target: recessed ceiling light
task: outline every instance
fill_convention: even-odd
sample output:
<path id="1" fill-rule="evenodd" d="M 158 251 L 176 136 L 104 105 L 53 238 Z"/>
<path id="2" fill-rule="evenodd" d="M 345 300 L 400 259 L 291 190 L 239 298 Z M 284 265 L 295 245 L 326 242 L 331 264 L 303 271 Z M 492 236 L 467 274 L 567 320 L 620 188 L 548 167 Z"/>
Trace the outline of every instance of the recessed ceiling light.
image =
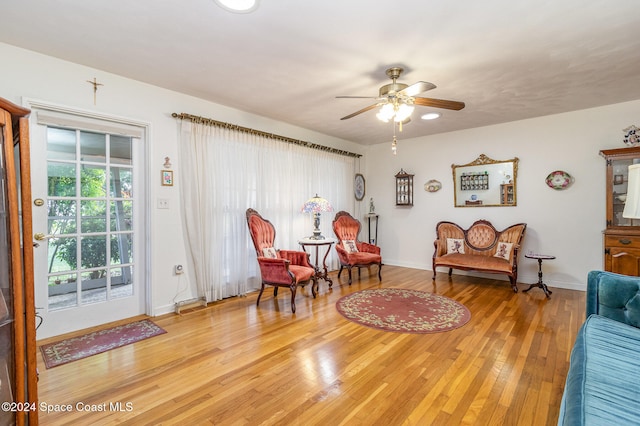
<path id="1" fill-rule="evenodd" d="M 259 0 L 214 0 L 216 4 L 228 11 L 235 13 L 248 13 L 252 12 L 257 9 L 259 4 Z"/>
<path id="2" fill-rule="evenodd" d="M 432 113 L 427 113 L 421 116 L 422 119 L 425 120 L 431 120 L 439 118 L 441 115 L 442 114 L 438 113 L 430 112 Z"/>

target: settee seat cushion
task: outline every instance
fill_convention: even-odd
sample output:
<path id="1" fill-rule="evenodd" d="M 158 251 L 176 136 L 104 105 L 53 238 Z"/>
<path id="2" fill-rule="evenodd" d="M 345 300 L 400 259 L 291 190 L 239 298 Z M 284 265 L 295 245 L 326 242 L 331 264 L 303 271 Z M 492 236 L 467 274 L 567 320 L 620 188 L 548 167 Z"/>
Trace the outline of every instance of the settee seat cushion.
<path id="1" fill-rule="evenodd" d="M 512 269 L 512 266 L 510 262 L 501 258 L 492 256 L 482 255 L 454 253 L 451 253 L 440 256 L 436 259 L 437 264 L 441 266 L 447 266 L 457 269 L 482 270 L 511 273 Z"/>
<path id="2" fill-rule="evenodd" d="M 602 316 L 594 314 L 589 316 L 579 331 L 571 356 L 571 361 L 561 404 L 558 425 L 621 425 L 640 424 L 640 412 L 637 407 L 640 396 L 640 358 L 638 354 L 640 343 L 640 329 Z"/>

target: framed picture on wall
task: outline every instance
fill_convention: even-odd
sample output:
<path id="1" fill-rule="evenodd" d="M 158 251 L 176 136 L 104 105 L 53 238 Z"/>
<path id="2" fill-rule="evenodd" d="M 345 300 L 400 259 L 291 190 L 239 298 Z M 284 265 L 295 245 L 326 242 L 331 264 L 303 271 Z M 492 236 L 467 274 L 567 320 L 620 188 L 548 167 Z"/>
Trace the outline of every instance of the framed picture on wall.
<path id="1" fill-rule="evenodd" d="M 161 173 L 161 182 L 162 186 L 173 186 L 173 171 L 171 170 L 162 170 Z"/>

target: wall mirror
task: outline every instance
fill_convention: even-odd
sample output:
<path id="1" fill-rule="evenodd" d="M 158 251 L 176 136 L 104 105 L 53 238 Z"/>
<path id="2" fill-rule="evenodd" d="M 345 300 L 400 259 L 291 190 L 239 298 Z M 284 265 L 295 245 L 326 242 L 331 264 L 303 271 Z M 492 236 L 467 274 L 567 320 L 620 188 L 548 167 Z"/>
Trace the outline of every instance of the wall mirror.
<path id="1" fill-rule="evenodd" d="M 470 163 L 461 165 L 452 164 L 452 168 L 454 184 L 454 207 L 460 207 L 517 206 L 516 179 L 519 159 L 517 157 L 507 160 L 493 160 L 482 153 L 477 159 Z"/>

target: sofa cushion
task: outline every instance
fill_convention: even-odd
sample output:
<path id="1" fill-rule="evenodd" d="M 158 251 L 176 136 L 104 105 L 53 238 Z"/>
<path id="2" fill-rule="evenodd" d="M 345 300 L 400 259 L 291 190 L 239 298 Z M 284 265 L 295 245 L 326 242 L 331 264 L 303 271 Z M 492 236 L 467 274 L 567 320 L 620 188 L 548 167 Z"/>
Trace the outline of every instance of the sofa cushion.
<path id="1" fill-rule="evenodd" d="M 266 247 L 262 249 L 263 255 L 264 257 L 271 258 L 278 258 L 277 252 L 275 248 L 273 247 Z"/>
<path id="2" fill-rule="evenodd" d="M 456 253 L 460 253 L 465 254 L 464 241 L 463 239 L 446 238 L 447 244 L 447 254 Z"/>
<path id="3" fill-rule="evenodd" d="M 609 272 L 599 271 L 591 271 L 588 276 L 587 291 L 587 316 L 595 313 L 636 327 L 640 327 L 640 279 L 636 277 L 622 275 Z"/>
<path id="4" fill-rule="evenodd" d="M 494 256 L 508 261 L 510 260 L 512 251 L 513 249 L 513 245 L 512 243 L 502 242 L 498 242 Z"/>
<path id="5" fill-rule="evenodd" d="M 559 425 L 621 425 L 640 424 L 640 412 L 637 407 L 640 396 L 640 358 L 637 351 L 640 346 L 640 329 L 599 315 L 590 315 L 581 328 L 571 354 L 571 363 L 565 385 L 558 422 Z"/>
<path id="6" fill-rule="evenodd" d="M 510 262 L 501 258 L 490 256 L 455 253 L 454 253 L 441 256 L 436 259 L 438 264 L 439 265 L 462 269 L 481 270 L 500 272 L 511 272 L 512 266 Z"/>
<path id="7" fill-rule="evenodd" d="M 349 253 L 355 253 L 359 251 L 355 240 L 344 240 L 343 242 L 343 246 L 346 252 Z"/>

